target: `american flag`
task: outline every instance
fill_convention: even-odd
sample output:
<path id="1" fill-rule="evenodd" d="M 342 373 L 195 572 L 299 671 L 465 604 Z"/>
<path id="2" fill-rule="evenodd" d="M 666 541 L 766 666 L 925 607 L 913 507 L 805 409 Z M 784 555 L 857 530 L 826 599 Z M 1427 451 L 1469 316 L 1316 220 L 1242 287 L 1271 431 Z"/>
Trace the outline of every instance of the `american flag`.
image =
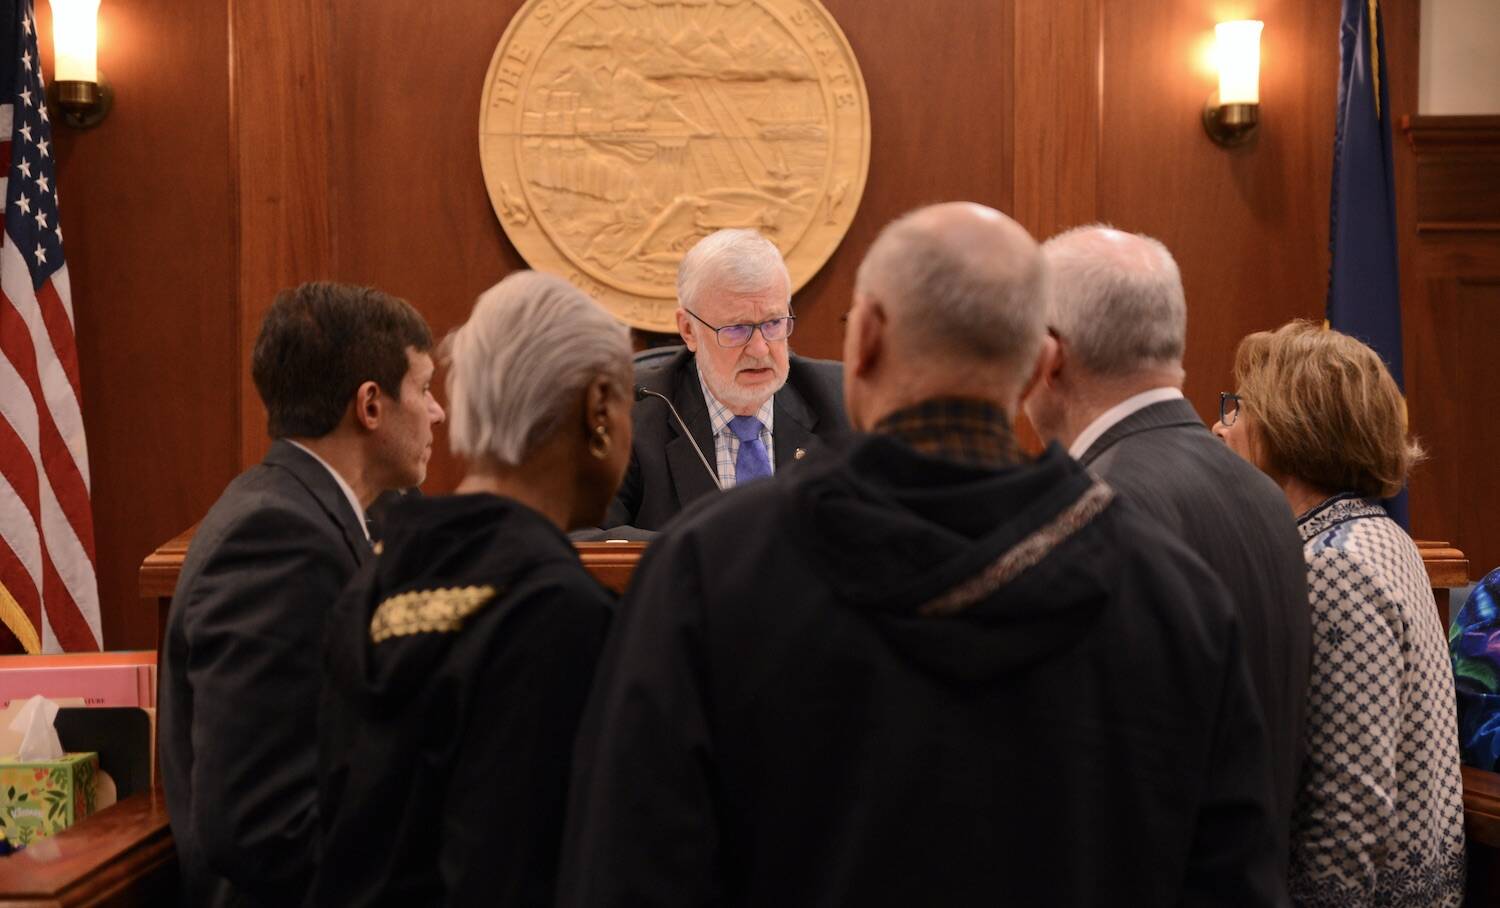
<path id="1" fill-rule="evenodd" d="M 28 652 L 99 650 L 102 640 L 97 587 L 87 459 L 71 297 L 58 214 L 51 136 L 31 0 L 0 3 L 0 50 L 0 174 L 0 195 L 4 200 L 4 235 L 0 242 L 0 618 Z"/>

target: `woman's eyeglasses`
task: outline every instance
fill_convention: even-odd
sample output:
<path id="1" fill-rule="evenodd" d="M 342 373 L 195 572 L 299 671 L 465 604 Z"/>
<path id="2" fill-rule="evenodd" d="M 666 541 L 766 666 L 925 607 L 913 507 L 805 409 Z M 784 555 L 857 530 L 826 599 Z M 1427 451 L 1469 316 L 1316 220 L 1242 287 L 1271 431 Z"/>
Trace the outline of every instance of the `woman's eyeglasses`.
<path id="1" fill-rule="evenodd" d="M 1239 413 L 1240 403 L 1242 399 L 1240 395 L 1229 392 L 1220 392 L 1219 417 L 1220 423 L 1227 427 L 1233 425 Z"/>

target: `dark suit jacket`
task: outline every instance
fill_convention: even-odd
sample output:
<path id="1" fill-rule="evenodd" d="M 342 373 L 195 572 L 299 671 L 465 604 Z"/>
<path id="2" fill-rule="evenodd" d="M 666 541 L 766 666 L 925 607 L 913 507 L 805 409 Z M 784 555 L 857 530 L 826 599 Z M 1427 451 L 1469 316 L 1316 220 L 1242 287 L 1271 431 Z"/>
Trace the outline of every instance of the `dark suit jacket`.
<path id="1" fill-rule="evenodd" d="M 657 530 L 685 506 L 717 486 L 663 402 L 649 396 L 635 405 L 633 419 L 634 436 L 631 461 L 616 498 L 607 511 L 604 526 Z M 836 439 L 849 431 L 842 400 L 842 364 L 834 362 L 791 356 L 787 384 L 774 396 L 773 439 L 775 469 L 779 470 L 796 461 L 799 448 L 811 457 L 823 448 L 822 441 Z M 712 468 L 716 462 L 708 407 L 703 395 L 693 354 L 684 348 L 676 354 L 656 360 L 636 373 L 637 384 L 671 399 Z"/>
<path id="2" fill-rule="evenodd" d="M 1306 565 L 1293 514 L 1283 494 L 1266 475 L 1237 455 L 1210 433 L 1187 400 L 1170 400 L 1145 407 L 1108 429 L 1081 457 L 1083 463 L 1173 531 L 1211 567 L 1229 590 L 1239 613 L 1251 675 L 1264 712 L 1270 744 L 1278 824 L 1278 855 L 1285 856 L 1302 755 L 1302 735 L 1310 662 L 1310 620 Z"/>
<path id="3" fill-rule="evenodd" d="M 186 905 L 292 905 L 300 903 L 311 877 L 316 829 L 316 707 L 321 676 L 319 656 L 325 616 L 346 582 L 370 552 L 357 515 L 335 480 L 315 459 L 285 441 L 275 442 L 263 462 L 233 480 L 197 528 L 176 587 L 161 654 L 158 707 L 160 769 L 181 866 Z"/>

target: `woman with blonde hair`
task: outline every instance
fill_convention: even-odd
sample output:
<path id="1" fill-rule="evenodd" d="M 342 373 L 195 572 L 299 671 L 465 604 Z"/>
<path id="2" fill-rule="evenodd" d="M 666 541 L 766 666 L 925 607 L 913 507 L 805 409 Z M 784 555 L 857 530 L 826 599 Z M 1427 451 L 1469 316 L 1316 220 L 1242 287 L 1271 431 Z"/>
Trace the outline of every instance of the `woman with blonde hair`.
<path id="1" fill-rule="evenodd" d="M 598 525 L 631 455 L 632 370 L 626 330 L 578 290 L 555 276 L 520 271 L 480 296 L 468 321 L 446 340 L 451 448 L 468 463 L 456 495 L 402 499 L 387 512 L 383 548 L 350 582 L 328 622 L 319 744 L 319 821 L 322 859 L 308 905 L 551 905 L 574 737 L 611 615 L 612 597 L 586 573 L 566 531 Z"/>
<path id="2" fill-rule="evenodd" d="M 1249 334 L 1237 349 L 1234 370 L 1237 392 L 1221 394 L 1221 414 L 1213 432 L 1280 485 L 1298 519 L 1307 562 L 1313 638 L 1304 763 L 1293 819 L 1290 888 L 1296 904 L 1321 906 L 1368 904 L 1455 906 L 1463 901 L 1464 831 L 1453 680 L 1444 635 L 1421 557 L 1407 533 L 1388 517 L 1378 500 L 1398 494 L 1423 452 L 1407 433 L 1403 397 L 1378 355 L 1356 339 L 1305 321 L 1294 321 L 1275 331 Z"/>

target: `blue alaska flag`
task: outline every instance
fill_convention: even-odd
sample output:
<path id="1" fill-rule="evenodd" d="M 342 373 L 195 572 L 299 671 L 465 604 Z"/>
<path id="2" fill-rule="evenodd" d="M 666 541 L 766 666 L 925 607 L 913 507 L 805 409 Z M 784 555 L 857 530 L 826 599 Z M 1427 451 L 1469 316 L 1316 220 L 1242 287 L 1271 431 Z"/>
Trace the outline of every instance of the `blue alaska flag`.
<path id="1" fill-rule="evenodd" d="M 1383 30 L 1378 0 L 1343 0 L 1340 33 L 1341 64 L 1332 181 L 1330 241 L 1332 260 L 1326 312 L 1329 327 L 1363 340 L 1382 357 L 1399 387 L 1404 387 L 1392 148 Z M 1405 491 L 1384 503 L 1388 511 L 1403 527 L 1409 526 Z"/>

